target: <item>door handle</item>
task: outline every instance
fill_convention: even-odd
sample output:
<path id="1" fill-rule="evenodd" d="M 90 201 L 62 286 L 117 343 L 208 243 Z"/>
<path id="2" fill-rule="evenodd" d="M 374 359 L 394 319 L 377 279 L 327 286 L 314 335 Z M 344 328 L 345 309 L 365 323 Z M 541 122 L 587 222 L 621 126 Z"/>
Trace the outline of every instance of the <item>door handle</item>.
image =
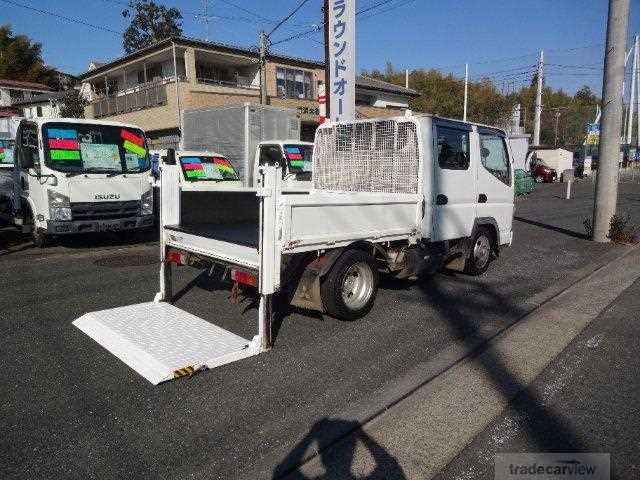
<path id="1" fill-rule="evenodd" d="M 448 198 L 447 196 L 442 194 L 438 194 L 436 198 L 436 205 L 444 205 L 448 203 Z"/>
<path id="2" fill-rule="evenodd" d="M 487 195 L 483 193 L 480 193 L 478 197 L 478 203 L 486 203 L 487 201 Z"/>

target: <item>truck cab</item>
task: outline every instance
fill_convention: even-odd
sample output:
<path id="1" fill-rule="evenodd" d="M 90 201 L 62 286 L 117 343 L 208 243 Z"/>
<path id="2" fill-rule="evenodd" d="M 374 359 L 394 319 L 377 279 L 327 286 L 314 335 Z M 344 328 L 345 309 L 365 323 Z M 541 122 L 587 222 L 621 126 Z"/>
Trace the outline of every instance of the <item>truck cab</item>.
<path id="1" fill-rule="evenodd" d="M 17 128 L 12 173 L 12 186 L 8 201 L 3 202 L 3 216 L 22 228 L 23 232 L 32 234 L 34 242 L 39 247 L 45 246 L 50 236 L 95 232 L 127 231 L 153 226 L 153 195 L 148 179 L 150 166 L 145 134 L 136 126 L 118 123 L 92 120 L 59 118 L 53 119 L 40 118 L 32 120 L 22 120 Z"/>
<path id="2" fill-rule="evenodd" d="M 274 140 L 260 142 L 257 147 L 253 166 L 254 172 L 253 176 L 254 180 L 254 186 L 258 177 L 258 170 L 261 166 L 268 165 L 280 165 L 282 172 L 282 185 L 285 190 L 310 190 L 312 185 L 312 157 L 314 144 L 310 142 L 305 142 L 298 140 Z"/>

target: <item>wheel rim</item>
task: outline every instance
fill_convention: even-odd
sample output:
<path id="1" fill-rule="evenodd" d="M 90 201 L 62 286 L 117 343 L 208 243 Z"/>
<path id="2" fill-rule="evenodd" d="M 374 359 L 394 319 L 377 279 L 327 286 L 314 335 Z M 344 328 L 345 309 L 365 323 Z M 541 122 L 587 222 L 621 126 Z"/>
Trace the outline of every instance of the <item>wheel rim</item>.
<path id="1" fill-rule="evenodd" d="M 541 176 L 537 176 L 539 177 L 536 177 L 536 182 L 538 183 L 542 183 L 543 179 Z"/>
<path id="2" fill-rule="evenodd" d="M 354 310 L 360 309 L 367 304 L 373 292 L 374 284 L 374 278 L 373 273 L 369 265 L 363 262 L 358 262 L 349 268 L 344 277 L 342 284 L 342 298 L 345 304 L 349 309 Z"/>
<path id="3" fill-rule="evenodd" d="M 485 235 L 481 235 L 476 238 L 473 250 L 473 255 L 474 263 L 477 269 L 481 269 L 486 265 L 489 260 L 491 248 L 489 239 Z"/>

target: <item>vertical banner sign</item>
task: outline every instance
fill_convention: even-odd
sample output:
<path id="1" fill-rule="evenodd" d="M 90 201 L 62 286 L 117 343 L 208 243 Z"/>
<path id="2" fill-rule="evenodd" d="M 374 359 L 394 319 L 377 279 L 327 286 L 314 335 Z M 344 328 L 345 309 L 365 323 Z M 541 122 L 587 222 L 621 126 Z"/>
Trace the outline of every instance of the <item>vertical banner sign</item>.
<path id="1" fill-rule="evenodd" d="M 329 0 L 329 22 L 328 26 L 329 36 L 329 58 L 325 60 L 329 63 L 330 77 L 327 87 L 330 91 L 330 121 L 355 120 L 355 0 Z"/>
<path id="2" fill-rule="evenodd" d="M 322 124 L 326 121 L 326 95 L 325 84 L 323 83 L 318 85 L 318 92 L 319 114 L 319 123 Z"/>

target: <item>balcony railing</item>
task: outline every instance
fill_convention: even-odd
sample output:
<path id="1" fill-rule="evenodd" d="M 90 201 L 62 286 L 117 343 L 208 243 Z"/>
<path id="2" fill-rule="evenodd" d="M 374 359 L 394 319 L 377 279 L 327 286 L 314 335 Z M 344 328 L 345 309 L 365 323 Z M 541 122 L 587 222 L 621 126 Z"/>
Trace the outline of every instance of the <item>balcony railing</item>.
<path id="1" fill-rule="evenodd" d="M 92 103 L 94 111 L 94 117 L 97 118 L 116 115 L 138 110 L 156 107 L 166 105 L 167 101 L 167 81 L 163 81 L 144 84 L 136 87 L 133 91 L 126 92 L 117 92 L 99 99 Z M 180 82 L 185 80 L 181 77 Z"/>
<path id="2" fill-rule="evenodd" d="M 224 86 L 236 88 L 249 88 L 256 89 L 260 87 L 252 85 L 252 77 L 237 76 L 236 79 L 221 79 L 202 77 L 197 77 L 197 82 L 203 84 Z"/>

